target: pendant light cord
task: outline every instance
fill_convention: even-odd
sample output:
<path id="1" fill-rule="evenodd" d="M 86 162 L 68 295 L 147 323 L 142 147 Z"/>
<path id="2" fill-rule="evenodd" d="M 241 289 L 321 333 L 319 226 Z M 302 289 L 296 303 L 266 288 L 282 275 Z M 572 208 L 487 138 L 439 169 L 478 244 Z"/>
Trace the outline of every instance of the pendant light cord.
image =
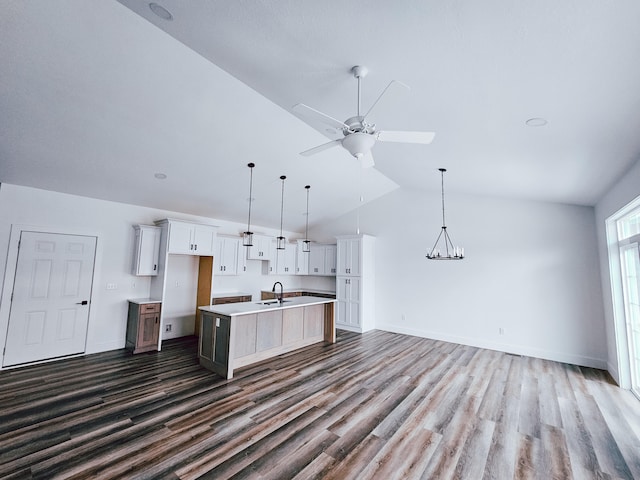
<path id="1" fill-rule="evenodd" d="M 308 185 L 304 187 L 307 191 L 306 206 L 306 219 L 305 236 L 305 240 L 308 240 L 308 233 L 309 213 L 309 195 L 310 185 Z"/>
<path id="2" fill-rule="evenodd" d="M 447 170 L 442 168 L 440 169 L 441 173 L 441 187 L 442 207 L 442 224 L 443 228 L 446 228 L 445 215 L 445 206 L 444 185 L 444 172 Z"/>
<path id="3" fill-rule="evenodd" d="M 251 231 L 250 230 L 251 209 L 252 203 L 252 177 L 254 164 L 250 163 L 248 166 L 250 167 L 250 185 L 249 204 L 248 217 L 248 221 L 247 232 Z"/>
<path id="4" fill-rule="evenodd" d="M 286 178 L 286 176 L 281 176 L 282 184 L 281 206 L 281 213 L 280 232 L 280 237 L 283 237 L 283 211 L 284 191 L 284 181 Z"/>

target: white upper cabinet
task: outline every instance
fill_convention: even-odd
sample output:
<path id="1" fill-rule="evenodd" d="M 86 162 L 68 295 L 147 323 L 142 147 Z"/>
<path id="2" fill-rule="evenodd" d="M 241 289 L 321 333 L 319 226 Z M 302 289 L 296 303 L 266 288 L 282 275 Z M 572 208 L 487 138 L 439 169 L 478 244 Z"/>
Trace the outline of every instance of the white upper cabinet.
<path id="1" fill-rule="evenodd" d="M 241 239 L 237 237 L 233 237 L 217 236 L 216 243 L 216 252 L 214 256 L 214 275 L 237 275 L 246 272 L 246 262 L 243 261 L 244 254 Z"/>
<path id="2" fill-rule="evenodd" d="M 291 275 L 295 274 L 296 266 L 296 244 L 286 243 L 284 250 L 276 250 L 277 260 L 276 270 L 279 275 Z"/>
<path id="3" fill-rule="evenodd" d="M 360 265 L 361 263 L 361 240 L 358 238 L 340 238 L 338 241 L 337 275 L 359 276 L 361 271 Z"/>
<path id="4" fill-rule="evenodd" d="M 133 264 L 133 274 L 139 276 L 156 276 L 158 273 L 158 264 L 161 230 L 159 227 L 143 225 L 135 225 L 135 242 Z"/>
<path id="5" fill-rule="evenodd" d="M 326 245 L 325 250 L 325 275 L 336 275 L 337 267 L 337 245 Z"/>
<path id="6" fill-rule="evenodd" d="M 215 243 L 217 235 L 217 228 L 204 225 L 198 225 L 196 224 L 194 228 L 193 241 L 194 239 L 194 250 L 197 255 L 210 256 L 215 253 Z"/>
<path id="7" fill-rule="evenodd" d="M 308 275 L 324 275 L 325 263 L 325 256 L 326 250 L 323 245 L 315 244 L 311 244 L 309 256 L 309 266 Z"/>
<path id="8" fill-rule="evenodd" d="M 173 254 L 183 254 L 203 256 L 213 256 L 215 252 L 215 244 L 217 227 L 167 219 L 156 223 L 167 229 L 168 233 L 168 253 Z"/>
<path id="9" fill-rule="evenodd" d="M 247 247 L 247 254 L 246 258 L 250 260 L 265 260 L 269 261 L 273 259 L 272 251 L 275 247 L 275 241 L 272 237 L 264 235 L 259 235 L 253 234 L 253 246 Z"/>
<path id="10" fill-rule="evenodd" d="M 310 247 L 308 273 L 310 275 L 325 276 L 336 276 L 336 245 L 326 244 L 314 244 L 312 243 Z"/>

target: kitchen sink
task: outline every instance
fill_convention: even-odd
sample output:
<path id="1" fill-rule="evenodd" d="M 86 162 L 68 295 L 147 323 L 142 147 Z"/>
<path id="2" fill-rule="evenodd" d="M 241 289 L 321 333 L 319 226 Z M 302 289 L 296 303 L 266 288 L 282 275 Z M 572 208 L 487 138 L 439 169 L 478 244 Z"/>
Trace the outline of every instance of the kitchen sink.
<path id="1" fill-rule="evenodd" d="M 262 305 L 272 305 L 277 304 L 280 302 L 276 299 L 272 300 L 265 301 L 259 302 L 257 302 L 257 304 Z M 291 301 L 285 299 L 281 302 L 284 303 Z"/>

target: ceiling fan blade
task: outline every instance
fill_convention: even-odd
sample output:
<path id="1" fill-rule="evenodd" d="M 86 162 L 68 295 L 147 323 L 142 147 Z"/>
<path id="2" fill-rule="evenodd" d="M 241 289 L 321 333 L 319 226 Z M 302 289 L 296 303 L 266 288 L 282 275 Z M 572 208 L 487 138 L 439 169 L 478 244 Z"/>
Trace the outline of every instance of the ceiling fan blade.
<path id="1" fill-rule="evenodd" d="M 364 116 L 363 119 L 366 119 L 371 112 L 378 103 L 383 97 L 389 88 L 393 85 L 401 86 L 409 90 L 410 90 L 410 87 L 402 82 L 401 82 L 397 80 L 392 80 L 385 88 L 370 108 Z"/>
<path id="2" fill-rule="evenodd" d="M 381 131 L 376 134 L 377 141 L 386 142 L 411 143 L 424 144 L 430 144 L 433 140 L 435 136 L 434 132 L 401 131 L 400 131 Z"/>
<path id="3" fill-rule="evenodd" d="M 362 168 L 369 168 L 374 166 L 374 160 L 372 155 L 370 151 L 369 152 L 359 157 L 359 159 Z"/>
<path id="4" fill-rule="evenodd" d="M 344 128 L 349 128 L 344 123 L 317 110 L 304 104 L 300 103 L 293 106 L 292 110 L 313 123 L 320 123 L 331 127 L 339 131 L 340 131 Z"/>
<path id="5" fill-rule="evenodd" d="M 320 145 L 312 148 L 308 150 L 301 152 L 300 155 L 306 156 L 310 156 L 320 152 L 327 149 L 331 148 L 342 143 L 340 139 L 337 140 L 334 140 Z"/>

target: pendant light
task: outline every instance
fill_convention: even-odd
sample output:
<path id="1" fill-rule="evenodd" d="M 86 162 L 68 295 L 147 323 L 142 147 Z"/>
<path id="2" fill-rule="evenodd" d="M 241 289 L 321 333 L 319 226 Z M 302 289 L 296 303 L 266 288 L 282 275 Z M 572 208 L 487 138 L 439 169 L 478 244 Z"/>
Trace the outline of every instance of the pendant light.
<path id="1" fill-rule="evenodd" d="M 285 250 L 285 238 L 283 235 L 283 216 L 284 194 L 284 183 L 286 176 L 282 175 L 284 176 L 280 176 L 282 183 L 281 209 L 280 230 L 280 236 L 277 237 L 277 241 L 276 248 L 278 250 Z"/>
<path id="2" fill-rule="evenodd" d="M 250 184 L 249 199 L 248 222 L 247 227 L 247 231 L 243 232 L 243 246 L 249 247 L 253 246 L 253 232 L 250 231 L 251 208 L 252 202 L 252 177 L 253 169 L 255 166 L 254 162 L 247 165 L 250 169 Z"/>
<path id="3" fill-rule="evenodd" d="M 445 219 L 444 188 L 444 173 L 446 169 L 440 167 L 441 177 L 442 207 L 442 225 L 441 230 L 431 251 L 425 257 L 432 260 L 460 260 L 464 258 L 464 248 L 454 246 L 448 234 Z M 439 249 L 439 242 L 442 245 Z"/>
<path id="4" fill-rule="evenodd" d="M 305 239 L 303 242 L 303 246 L 302 250 L 305 254 L 310 252 L 310 241 L 308 236 L 309 202 L 309 194 L 311 186 L 307 184 L 305 187 L 307 196 L 306 201 L 306 218 L 305 235 Z"/>

